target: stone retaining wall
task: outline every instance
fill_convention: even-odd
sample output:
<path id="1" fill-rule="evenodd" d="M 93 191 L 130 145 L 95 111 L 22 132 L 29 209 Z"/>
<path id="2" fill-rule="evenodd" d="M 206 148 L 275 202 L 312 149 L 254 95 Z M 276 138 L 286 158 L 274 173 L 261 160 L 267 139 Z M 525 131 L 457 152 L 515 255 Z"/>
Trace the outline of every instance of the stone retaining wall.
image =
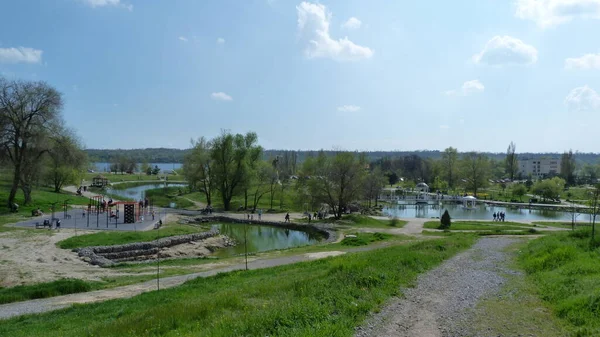
<path id="1" fill-rule="evenodd" d="M 174 246 L 193 241 L 198 241 L 220 235 L 219 231 L 215 229 L 206 232 L 168 237 L 163 238 L 149 242 L 142 242 L 110 246 L 96 246 L 74 249 L 83 260 L 93 265 L 98 265 L 102 267 L 112 266 L 117 262 L 134 260 L 140 257 L 152 255 L 156 255 L 161 248 Z"/>

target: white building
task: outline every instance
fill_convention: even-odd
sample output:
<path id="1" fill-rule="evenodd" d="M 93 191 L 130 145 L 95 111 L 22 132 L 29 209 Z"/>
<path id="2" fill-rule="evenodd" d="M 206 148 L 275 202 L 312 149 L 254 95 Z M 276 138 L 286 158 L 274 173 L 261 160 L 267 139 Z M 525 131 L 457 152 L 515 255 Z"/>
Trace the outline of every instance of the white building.
<path id="1" fill-rule="evenodd" d="M 524 178 L 529 176 L 530 174 L 532 178 L 543 178 L 549 175 L 556 175 L 560 173 L 560 166 L 561 160 L 557 158 L 536 158 L 534 159 L 519 159 L 518 162 L 519 174 Z"/>

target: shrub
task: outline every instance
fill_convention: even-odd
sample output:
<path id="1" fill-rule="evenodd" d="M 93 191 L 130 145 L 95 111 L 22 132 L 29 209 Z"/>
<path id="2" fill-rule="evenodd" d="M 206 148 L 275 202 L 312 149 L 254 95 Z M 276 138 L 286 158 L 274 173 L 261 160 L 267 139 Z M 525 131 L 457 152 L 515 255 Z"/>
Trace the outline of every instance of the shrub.
<path id="1" fill-rule="evenodd" d="M 451 225 L 451 218 L 447 209 L 445 211 L 441 218 L 441 223 L 439 228 L 442 229 L 449 229 Z"/>

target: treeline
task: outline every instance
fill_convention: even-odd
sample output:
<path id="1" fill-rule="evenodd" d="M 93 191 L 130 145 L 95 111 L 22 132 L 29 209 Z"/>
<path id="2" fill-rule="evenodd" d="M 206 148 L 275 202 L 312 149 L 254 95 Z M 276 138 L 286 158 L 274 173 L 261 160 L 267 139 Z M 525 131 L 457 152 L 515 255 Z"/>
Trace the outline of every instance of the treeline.
<path id="1" fill-rule="evenodd" d="M 119 157 L 124 156 L 138 163 L 146 162 L 155 163 L 183 163 L 185 157 L 192 149 L 153 148 L 147 148 L 145 149 L 89 149 L 85 150 L 89 157 L 91 162 L 104 162 L 111 163 L 116 161 Z M 424 150 L 420 151 L 368 151 L 364 152 L 368 161 L 374 161 L 386 158 L 392 159 L 410 156 L 417 156 L 423 159 L 430 159 L 437 160 L 441 159 L 443 155 L 443 151 L 431 150 Z M 284 153 L 294 152 L 299 163 L 303 162 L 308 158 L 317 156 L 321 151 L 311 150 L 264 150 L 262 156 L 263 161 L 277 156 L 283 156 Z M 591 164 L 597 164 L 600 160 L 600 154 L 596 153 L 588 153 L 576 152 L 576 160 L 578 165 Z M 519 153 L 519 158 L 529 158 L 534 159 L 541 158 L 560 158 L 563 153 L 534 153 L 526 152 L 524 153 Z M 501 153 L 481 152 L 492 160 L 503 160 L 507 157 L 505 153 Z M 337 151 L 322 151 L 326 155 L 334 155 Z"/>

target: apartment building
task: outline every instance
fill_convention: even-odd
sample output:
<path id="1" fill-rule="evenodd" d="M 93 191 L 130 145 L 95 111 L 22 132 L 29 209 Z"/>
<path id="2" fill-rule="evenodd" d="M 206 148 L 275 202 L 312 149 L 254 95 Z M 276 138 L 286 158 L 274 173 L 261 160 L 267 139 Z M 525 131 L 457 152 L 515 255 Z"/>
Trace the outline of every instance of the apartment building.
<path id="1" fill-rule="evenodd" d="M 530 175 L 534 178 L 543 178 L 549 176 L 555 175 L 560 173 L 560 166 L 561 160 L 558 158 L 545 158 L 525 159 L 518 159 L 519 174 L 523 177 L 527 177 Z"/>

